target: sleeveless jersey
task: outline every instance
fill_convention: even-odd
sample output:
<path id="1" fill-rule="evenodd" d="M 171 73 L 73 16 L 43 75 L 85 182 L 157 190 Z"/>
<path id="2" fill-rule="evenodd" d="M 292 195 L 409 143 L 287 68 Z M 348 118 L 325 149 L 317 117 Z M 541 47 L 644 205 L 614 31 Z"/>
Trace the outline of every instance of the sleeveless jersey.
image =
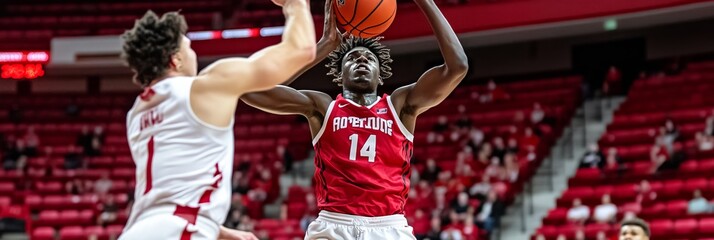
<path id="1" fill-rule="evenodd" d="M 224 222 L 230 207 L 232 170 L 234 151 L 233 119 L 228 127 L 220 128 L 204 123 L 193 112 L 190 105 L 190 91 L 194 77 L 173 77 L 161 81 L 144 91 L 136 100 L 132 108 L 127 115 L 127 137 L 136 167 L 136 182 L 135 199 L 130 217 L 125 229 L 129 229 L 145 212 L 168 206 L 178 206 L 191 212 L 199 217 L 207 218 L 219 225 Z"/>
<path id="2" fill-rule="evenodd" d="M 394 108 L 389 96 L 385 95 L 370 106 L 361 106 L 339 95 L 329 106 L 322 127 L 313 140 L 314 148 L 316 152 L 314 180 L 316 184 L 315 191 L 319 209 L 339 213 L 371 217 L 398 214 L 403 214 L 408 192 L 410 188 L 410 159 L 412 155 L 413 136 L 403 125 Z"/>

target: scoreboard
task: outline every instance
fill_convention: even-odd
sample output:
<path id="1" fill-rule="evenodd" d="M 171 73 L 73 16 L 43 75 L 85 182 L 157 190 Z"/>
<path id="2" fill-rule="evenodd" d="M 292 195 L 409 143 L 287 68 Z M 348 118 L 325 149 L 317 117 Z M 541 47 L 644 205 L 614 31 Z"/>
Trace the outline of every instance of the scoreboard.
<path id="1" fill-rule="evenodd" d="M 0 79 L 29 80 L 41 77 L 45 75 L 44 67 L 48 62 L 50 58 L 49 52 L 43 51 L 18 51 L 16 52 L 0 52 Z"/>

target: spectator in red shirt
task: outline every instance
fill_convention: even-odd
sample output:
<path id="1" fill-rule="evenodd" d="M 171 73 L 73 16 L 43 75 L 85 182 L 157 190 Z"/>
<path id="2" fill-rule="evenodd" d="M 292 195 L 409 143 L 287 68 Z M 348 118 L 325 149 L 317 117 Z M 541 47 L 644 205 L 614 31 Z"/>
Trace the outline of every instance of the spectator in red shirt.
<path id="1" fill-rule="evenodd" d="M 621 89 L 620 90 L 621 80 L 621 74 L 619 70 L 615 66 L 611 66 L 609 69 L 605 79 L 603 83 L 603 93 L 607 96 L 615 95 L 620 93 Z"/>
<path id="2" fill-rule="evenodd" d="M 520 167 L 515 154 L 509 153 L 504 156 L 504 169 L 502 177 L 501 175 L 501 180 L 506 181 L 513 183 L 517 181 L 518 179 Z"/>
<path id="3" fill-rule="evenodd" d="M 657 194 L 651 187 L 650 183 L 646 180 L 642 180 L 639 185 L 635 187 L 635 193 L 637 194 L 636 201 L 638 203 L 643 207 L 646 207 L 651 205 L 655 202 L 657 198 Z"/>
<path id="4" fill-rule="evenodd" d="M 414 217 L 408 218 L 410 220 L 409 222 L 410 226 L 412 226 L 414 234 L 417 239 L 422 239 L 426 237 L 430 229 L 430 220 L 429 216 L 426 215 L 423 210 L 419 208 L 415 212 Z"/>
<path id="5" fill-rule="evenodd" d="M 650 157 L 651 163 L 650 173 L 655 173 L 660 166 L 666 161 L 668 160 L 669 156 L 667 151 L 665 147 L 661 145 L 654 145 L 651 149 L 650 153 Z"/>
<path id="6" fill-rule="evenodd" d="M 521 148 L 527 148 L 530 146 L 538 147 L 537 146 L 539 143 L 540 139 L 538 136 L 534 135 L 533 130 L 530 128 L 525 128 L 524 130 L 524 134 L 519 144 Z"/>
<path id="7" fill-rule="evenodd" d="M 502 89 L 496 85 L 495 81 L 492 79 L 488 81 L 487 88 L 487 92 L 482 95 L 481 98 L 481 103 L 496 102 L 510 99 L 510 95 Z"/>
<path id="8" fill-rule="evenodd" d="M 474 219 L 473 215 L 468 215 L 465 220 L 463 226 L 461 230 L 463 240 L 478 240 L 479 238 L 479 229 L 474 223 Z"/>

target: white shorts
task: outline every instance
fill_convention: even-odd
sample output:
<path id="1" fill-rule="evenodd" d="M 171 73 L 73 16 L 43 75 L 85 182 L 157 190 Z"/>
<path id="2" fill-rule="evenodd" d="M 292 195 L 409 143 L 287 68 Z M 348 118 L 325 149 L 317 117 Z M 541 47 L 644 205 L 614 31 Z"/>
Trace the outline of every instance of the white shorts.
<path id="1" fill-rule="evenodd" d="M 119 236 L 118 240 L 146 240 L 150 239 L 165 240 L 217 240 L 219 232 L 219 226 L 207 218 L 200 216 L 195 216 L 195 223 L 193 224 L 188 221 L 186 216 L 179 216 L 174 213 L 175 207 L 171 210 L 170 208 L 162 207 L 158 209 L 150 210 L 143 214 Z"/>
<path id="2" fill-rule="evenodd" d="M 337 213 L 326 211 L 321 211 L 317 219 L 310 224 L 306 232 L 305 240 L 378 240 L 382 239 L 397 240 L 415 240 L 412 227 L 408 226 L 406 218 L 402 215 L 395 215 L 376 217 L 366 217 Z"/>

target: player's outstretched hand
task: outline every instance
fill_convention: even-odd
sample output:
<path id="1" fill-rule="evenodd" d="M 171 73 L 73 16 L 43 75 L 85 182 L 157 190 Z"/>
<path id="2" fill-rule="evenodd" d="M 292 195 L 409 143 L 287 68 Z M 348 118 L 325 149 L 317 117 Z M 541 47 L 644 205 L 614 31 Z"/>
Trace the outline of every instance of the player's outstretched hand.
<path id="1" fill-rule="evenodd" d="M 218 240 L 259 240 L 253 233 L 242 231 L 221 227 L 220 235 Z"/>
<path id="2" fill-rule="evenodd" d="M 337 47 L 341 41 L 342 35 L 339 30 L 336 24 L 336 18 L 334 12 L 334 0 L 326 0 L 325 3 L 324 24 L 323 33 L 321 41 L 326 41 L 330 43 L 330 45 L 334 46 L 333 49 Z"/>

